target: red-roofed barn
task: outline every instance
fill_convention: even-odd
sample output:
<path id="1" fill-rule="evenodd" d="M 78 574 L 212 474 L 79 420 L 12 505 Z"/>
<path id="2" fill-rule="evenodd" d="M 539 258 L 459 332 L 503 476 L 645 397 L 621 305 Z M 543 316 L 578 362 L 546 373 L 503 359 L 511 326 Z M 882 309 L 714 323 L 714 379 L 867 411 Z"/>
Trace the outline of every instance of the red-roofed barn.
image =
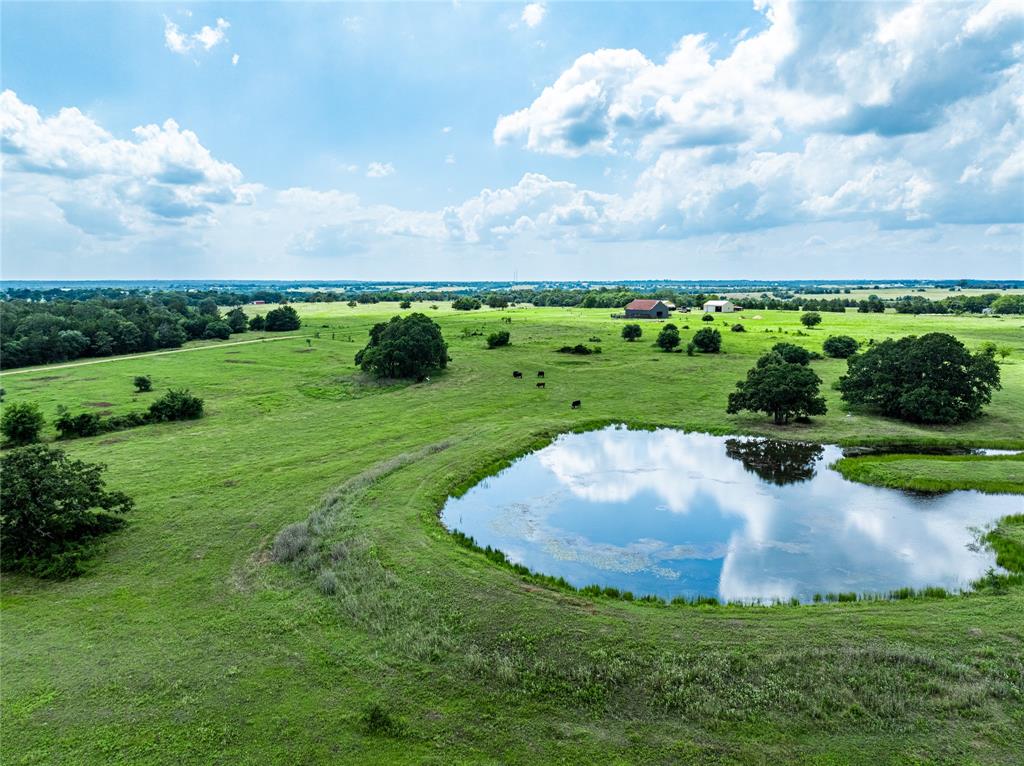
<path id="1" fill-rule="evenodd" d="M 660 300 L 640 299 L 636 299 L 625 306 L 625 314 L 627 318 L 646 318 L 655 319 L 668 317 L 671 309 L 666 303 Z"/>

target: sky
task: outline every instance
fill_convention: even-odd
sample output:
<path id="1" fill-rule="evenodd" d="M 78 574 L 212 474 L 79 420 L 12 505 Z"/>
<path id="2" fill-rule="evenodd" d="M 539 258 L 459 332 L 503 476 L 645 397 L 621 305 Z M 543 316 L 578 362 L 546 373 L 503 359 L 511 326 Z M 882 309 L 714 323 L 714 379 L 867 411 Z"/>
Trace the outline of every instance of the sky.
<path id="1" fill-rule="evenodd" d="M 5 2 L 0 5 L 0 275 L 5 279 L 377 279 L 382 280 L 1024 278 L 1024 3 L 1014 0 L 963 3 L 792 3 L 785 0 L 709 3 L 246 3 L 202 4 Z"/>

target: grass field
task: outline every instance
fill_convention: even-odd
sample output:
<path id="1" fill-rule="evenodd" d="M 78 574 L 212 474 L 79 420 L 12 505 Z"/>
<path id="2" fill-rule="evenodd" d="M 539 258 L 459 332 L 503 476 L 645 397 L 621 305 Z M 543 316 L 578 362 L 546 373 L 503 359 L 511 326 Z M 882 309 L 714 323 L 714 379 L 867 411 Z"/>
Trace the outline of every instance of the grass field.
<path id="1" fill-rule="evenodd" d="M 851 444 L 949 445 L 1024 448 L 1024 319 L 832 314 L 805 336 L 793 312 L 751 312 L 720 318 L 724 355 L 661 354 L 651 347 L 657 324 L 646 324 L 642 341 L 625 344 L 607 310 L 523 308 L 465 313 L 413 305 L 441 322 L 453 359 L 449 370 L 422 384 L 373 385 L 356 374 L 352 359 L 373 323 L 399 313 L 396 305 L 299 304 L 309 342 L 299 338 L 2 376 L 7 401 L 36 400 L 51 422 L 58 406 L 116 413 L 140 410 L 168 387 L 187 386 L 206 400 L 208 415 L 199 421 L 151 426 L 65 444 L 72 456 L 107 463 L 110 485 L 131 493 L 139 504 L 128 528 L 109 539 L 81 579 L 56 583 L 6 575 L 2 595 L 2 733 L 5 764 L 522 763 L 1019 763 L 1024 741 L 1024 586 L 961 597 L 787 607 L 666 607 L 591 598 L 539 586 L 454 543 L 435 517 L 447 494 L 470 485 L 494 467 L 564 430 L 620 422 Z M 782 339 L 817 349 L 830 333 L 880 339 L 937 330 L 952 332 L 974 349 L 988 340 L 1013 349 L 1002 365 L 1003 386 L 982 419 L 957 427 L 927 428 L 845 410 L 830 385 L 846 368 L 841 360 L 818 361 L 830 412 L 809 424 L 775 428 L 765 417 L 725 415 L 727 393 L 767 346 Z M 274 564 L 270 549 L 280 530 L 315 513 L 318 547 L 306 564 Z M 582 342 L 602 346 L 603 354 L 582 358 L 554 354 L 554 347 Z M 481 335 L 499 329 L 511 330 L 513 346 L 487 351 Z M 547 389 L 510 377 L 513 370 L 546 370 Z M 684 342 L 702 325 L 698 316 L 679 316 Z M 134 394 L 132 377 L 151 374 L 155 392 Z M 739 321 L 747 333 L 728 332 Z"/>

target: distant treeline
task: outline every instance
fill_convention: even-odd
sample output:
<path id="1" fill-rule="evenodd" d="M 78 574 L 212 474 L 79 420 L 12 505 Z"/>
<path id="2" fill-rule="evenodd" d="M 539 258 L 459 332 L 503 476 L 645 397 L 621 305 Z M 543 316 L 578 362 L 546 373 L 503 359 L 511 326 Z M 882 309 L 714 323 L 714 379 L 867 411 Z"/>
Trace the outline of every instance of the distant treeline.
<path id="1" fill-rule="evenodd" d="M 155 293 L 150 295 L 115 298 L 90 296 L 88 300 L 65 297 L 45 301 L 7 300 L 0 302 L 0 363 L 5 369 L 72 360 L 83 357 L 100 357 L 180 347 L 186 341 L 207 338 L 224 339 L 248 329 L 289 330 L 297 329 L 299 322 L 294 310 L 286 307 L 249 320 L 241 308 L 235 307 L 222 315 L 216 300 L 208 295 L 194 303 L 188 293 Z"/>

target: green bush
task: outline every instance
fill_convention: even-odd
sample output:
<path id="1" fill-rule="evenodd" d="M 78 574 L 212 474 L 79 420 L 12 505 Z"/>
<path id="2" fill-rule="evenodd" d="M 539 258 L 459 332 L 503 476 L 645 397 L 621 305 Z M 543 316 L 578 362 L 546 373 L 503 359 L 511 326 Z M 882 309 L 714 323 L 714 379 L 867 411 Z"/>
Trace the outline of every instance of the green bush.
<path id="1" fill-rule="evenodd" d="M 680 345 L 681 340 L 679 332 L 677 328 L 674 324 L 669 323 L 662 328 L 655 342 L 658 347 L 664 351 L 671 352 Z"/>
<path id="2" fill-rule="evenodd" d="M 136 393 L 140 393 L 152 391 L 152 381 L 150 377 L 142 375 L 144 376 L 135 376 L 133 381 Z"/>
<path id="3" fill-rule="evenodd" d="M 193 395 L 186 389 L 170 390 L 157 400 L 152 403 L 149 408 L 147 421 L 155 423 L 169 421 L 174 421 L 200 418 L 203 414 L 204 406 L 203 400 Z"/>
<path id="4" fill-rule="evenodd" d="M 453 301 L 452 306 L 453 309 L 463 311 L 467 311 L 480 309 L 482 305 L 480 301 L 474 298 L 464 296 L 458 298 Z"/>
<path id="5" fill-rule="evenodd" d="M 4 539 L 0 551 L 0 565 L 6 571 L 21 571 L 40 577 L 64 578 L 80 574 L 82 561 L 90 554 L 90 544 L 95 538 L 119 528 L 124 523 L 120 516 L 135 507 L 133 501 L 122 492 L 107 492 L 102 476 L 103 466 L 69 459 L 62 450 L 35 445 L 21 450 L 12 451 L 0 457 L 0 467 L 4 480 L 0 485 L 0 504 L 4 508 L 0 520 L 0 535 Z"/>
<path id="6" fill-rule="evenodd" d="M 582 344 L 578 344 L 574 346 L 563 346 L 556 350 L 559 353 L 563 353 L 579 355 L 588 355 L 601 353 L 601 348 L 596 346 L 592 348 Z"/>
<path id="7" fill-rule="evenodd" d="M 203 335 L 204 339 L 218 339 L 225 340 L 229 338 L 232 332 L 230 325 L 224 321 L 216 320 L 208 323 Z"/>
<path id="8" fill-rule="evenodd" d="M 706 322 L 710 322 L 714 321 L 714 317 L 713 315 L 709 313 L 705 313 L 701 318 L 702 321 Z"/>
<path id="9" fill-rule="evenodd" d="M 293 307 L 286 305 L 268 312 L 265 319 L 265 329 L 268 331 L 290 331 L 297 330 L 301 327 L 301 322 L 297 313 Z"/>
<path id="10" fill-rule="evenodd" d="M 401 309 L 410 309 L 411 307 L 411 302 L 407 300 L 405 300 L 400 302 L 399 307 Z"/>
<path id="11" fill-rule="evenodd" d="M 697 349 L 705 353 L 718 353 L 721 348 L 721 333 L 716 329 L 707 327 L 699 330 L 695 333 L 692 342 Z"/>
<path id="12" fill-rule="evenodd" d="M 250 330 L 255 331 L 262 331 L 266 329 L 266 321 L 264 316 L 257 314 L 249 319 L 248 324 Z"/>
<path id="13" fill-rule="evenodd" d="M 4 407 L 0 427 L 5 439 L 6 444 L 12 446 L 20 446 L 37 441 L 45 421 L 37 405 L 33 403 L 14 403 Z"/>
<path id="14" fill-rule="evenodd" d="M 823 344 L 823 352 L 828 356 L 834 358 L 846 359 L 856 353 L 860 345 L 855 339 L 850 336 L 842 335 L 828 337 Z"/>
<path id="15" fill-rule="evenodd" d="M 487 339 L 487 347 L 492 349 L 498 347 L 510 345 L 510 332 L 502 330 L 489 335 Z"/>
<path id="16" fill-rule="evenodd" d="M 97 435 L 103 431 L 103 425 L 101 417 L 95 413 L 84 412 L 73 416 L 66 409 L 62 407 L 54 424 L 59 433 L 58 438 L 63 440 L 74 438 L 88 437 Z"/>
<path id="17" fill-rule="evenodd" d="M 235 307 L 225 315 L 224 320 L 229 327 L 232 334 L 245 332 L 249 325 L 249 320 L 241 307 Z"/>
<path id="18" fill-rule="evenodd" d="M 821 315 L 818 312 L 810 311 L 803 314 L 800 318 L 801 323 L 807 328 L 811 328 L 821 323 L 822 319 Z"/>
<path id="19" fill-rule="evenodd" d="M 630 342 L 632 342 L 638 339 L 642 336 L 642 329 L 639 324 L 631 323 L 623 326 L 621 334 L 622 338 Z"/>
<path id="20" fill-rule="evenodd" d="M 740 323 L 732 324 L 731 331 L 734 332 L 746 332 L 744 325 Z"/>

